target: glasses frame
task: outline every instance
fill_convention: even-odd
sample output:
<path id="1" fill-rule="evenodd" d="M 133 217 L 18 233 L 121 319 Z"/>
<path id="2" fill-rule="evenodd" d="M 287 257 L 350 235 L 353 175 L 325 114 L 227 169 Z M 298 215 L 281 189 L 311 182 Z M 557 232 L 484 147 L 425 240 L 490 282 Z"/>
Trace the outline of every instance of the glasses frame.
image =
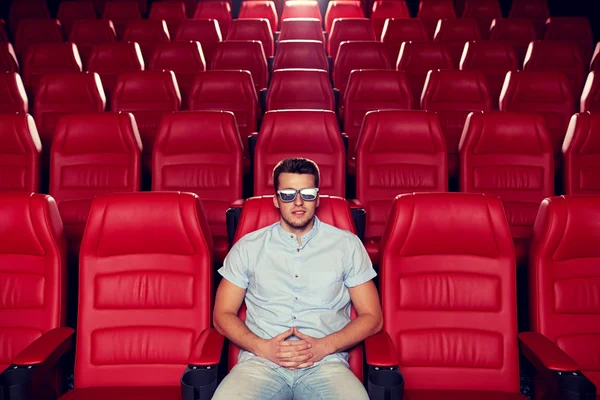
<path id="1" fill-rule="evenodd" d="M 277 193 L 280 200 L 285 203 L 290 203 L 296 200 L 296 199 L 299 193 L 303 201 L 316 201 L 318 197 L 319 192 L 319 188 L 304 188 L 299 190 L 293 189 L 287 189 L 277 190 Z M 285 191 L 295 191 L 294 197 L 290 200 L 284 200 L 281 193 Z M 315 190 L 316 192 L 315 197 L 312 199 L 306 199 L 302 192 L 302 191 L 306 191 L 304 190 L 311 190 L 311 191 Z"/>

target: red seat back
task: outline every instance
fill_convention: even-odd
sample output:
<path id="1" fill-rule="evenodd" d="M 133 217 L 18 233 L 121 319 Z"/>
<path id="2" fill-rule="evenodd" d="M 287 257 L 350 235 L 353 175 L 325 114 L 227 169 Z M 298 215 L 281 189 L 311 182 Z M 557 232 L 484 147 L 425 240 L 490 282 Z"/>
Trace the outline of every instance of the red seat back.
<path id="1" fill-rule="evenodd" d="M 6 41 L 7 42 L 0 42 L 0 71 L 5 72 L 19 72 L 19 65 L 16 54 L 12 45 L 10 42 Z"/>
<path id="2" fill-rule="evenodd" d="M 346 41 L 377 41 L 370 20 L 366 18 L 340 18 L 333 21 L 333 23 L 327 44 L 327 49 L 328 53 L 333 60 L 335 60 L 338 52 L 340 43 Z"/>
<path id="3" fill-rule="evenodd" d="M 84 66 L 87 69 L 89 65 L 89 59 L 94 45 L 104 43 L 113 43 L 117 41 L 114 25 L 108 20 L 76 20 L 73 24 L 69 37 L 69 41 L 75 43 L 77 47 Z"/>
<path id="4" fill-rule="evenodd" d="M 187 20 L 186 7 L 184 3 L 180 1 L 159 1 L 157 2 L 153 2 L 151 8 L 148 18 L 150 20 L 164 20 L 167 25 L 171 40 L 175 37 L 180 26 L 183 21 Z"/>
<path id="5" fill-rule="evenodd" d="M 423 20 L 427 30 L 429 38 L 433 38 L 439 19 L 449 19 L 456 18 L 456 14 L 453 1 L 451 0 L 428 0 L 419 2 L 419 7 L 417 17 Z"/>
<path id="6" fill-rule="evenodd" d="M 273 34 L 268 20 L 263 18 L 261 19 L 237 19 L 232 22 L 227 38 L 228 41 L 235 41 L 256 40 L 261 42 L 266 57 L 273 57 L 274 53 L 274 45 Z"/>
<path id="7" fill-rule="evenodd" d="M 40 165 L 39 160 L 42 147 L 35 123 L 32 117 L 24 112 L 17 114 L 0 114 L 0 148 L 0 191 L 13 191 L 38 192 L 40 188 Z"/>
<path id="8" fill-rule="evenodd" d="M 360 69 L 392 69 L 392 65 L 387 52 L 383 43 L 374 41 L 349 41 L 341 43 L 334 64 L 333 78 L 334 86 L 340 90 L 341 98 L 343 98 L 350 74 L 353 70 Z"/>
<path id="9" fill-rule="evenodd" d="M 8 42 L 9 40 L 9 35 L 6 23 L 4 20 L 5 19 L 0 18 L 0 42 Z"/>
<path id="10" fill-rule="evenodd" d="M 289 0 L 285 2 L 282 14 L 282 20 L 289 18 L 317 18 L 322 24 L 322 18 L 318 3 L 317 1 L 313 0 Z"/>
<path id="11" fill-rule="evenodd" d="M 590 22 L 587 17 L 551 17 L 547 19 L 545 26 L 544 40 L 564 40 L 577 42 L 581 50 L 581 53 L 586 63 L 589 62 L 593 49 L 593 34 Z"/>
<path id="12" fill-rule="evenodd" d="M 335 101 L 328 72 L 325 70 L 303 69 L 283 69 L 274 71 L 268 93 L 267 100 L 266 111 L 274 110 L 297 109 L 309 109 L 328 110 L 335 111 Z"/>
<path id="13" fill-rule="evenodd" d="M 238 14 L 238 19 L 248 19 L 263 18 L 268 20 L 273 33 L 277 31 L 279 26 L 279 22 L 277 10 L 274 1 L 243 1 Z"/>
<path id="14" fill-rule="evenodd" d="M 122 38 L 127 24 L 128 23 L 135 20 L 141 20 L 142 18 L 139 6 L 136 1 L 108 1 L 105 5 L 102 17 L 104 19 L 110 20 L 113 22 L 118 38 Z"/>
<path id="15" fill-rule="evenodd" d="M 13 36 L 16 34 L 19 23 L 24 19 L 36 19 L 40 20 L 49 19 L 50 15 L 45 0 L 33 0 L 31 1 L 12 1 L 10 5 L 9 15 L 8 18 L 10 30 Z"/>
<path id="16" fill-rule="evenodd" d="M 217 44 L 210 69 L 215 70 L 247 70 L 251 73 L 257 92 L 268 86 L 269 74 L 266 57 L 261 42 L 256 40 L 250 41 L 226 41 Z"/>
<path id="17" fill-rule="evenodd" d="M 479 27 L 480 34 L 482 39 L 488 39 L 491 22 L 495 19 L 502 18 L 502 11 L 498 0 L 466 0 L 462 14 L 462 18 L 472 18 L 476 20 Z"/>
<path id="18" fill-rule="evenodd" d="M 490 40 L 498 40 L 510 43 L 513 47 L 518 60 L 519 67 L 523 66 L 523 62 L 530 42 L 537 40 L 537 35 L 535 31 L 535 28 L 531 20 L 527 18 L 499 18 L 493 20 L 490 26 Z"/>
<path id="19" fill-rule="evenodd" d="M 409 10 L 405 1 L 398 1 L 378 0 L 373 3 L 371 15 L 370 17 L 375 35 L 376 39 L 378 40 L 382 39 L 382 33 L 386 24 L 386 20 L 390 19 L 394 19 L 398 20 L 403 19 L 411 19 Z M 429 39 L 423 24 L 423 31 L 424 33 L 423 40 Z M 422 20 L 418 19 L 413 19 L 420 21 L 422 24 Z M 409 40 L 415 40 L 414 38 Z"/>
<path id="20" fill-rule="evenodd" d="M 600 112 L 600 70 L 592 70 L 588 75 L 581 98 L 580 105 L 580 111 L 583 112 L 587 111 L 592 112 Z"/>
<path id="21" fill-rule="evenodd" d="M 360 1 L 354 0 L 333 0 L 328 3 L 325 15 L 325 20 L 324 24 L 326 33 L 330 33 L 335 19 L 340 18 L 364 18 L 365 16 Z"/>
<path id="22" fill-rule="evenodd" d="M 67 38 L 71 34 L 73 23 L 78 20 L 94 20 L 98 18 L 92 1 L 65 1 L 60 3 L 58 9 L 56 17 L 60 22 Z"/>
<path id="23" fill-rule="evenodd" d="M 600 166 L 600 120 L 600 114 L 596 113 L 582 112 L 572 116 L 566 135 L 562 150 L 564 164 L 563 169 L 564 193 L 568 195 L 575 194 L 591 194 L 600 195 L 600 182 L 598 179 L 597 171 Z"/>
<path id="24" fill-rule="evenodd" d="M 0 72 L 0 114 L 27 113 L 28 109 L 28 100 L 22 80 L 17 72 Z"/>
<path id="25" fill-rule="evenodd" d="M 290 40 L 316 40 L 325 44 L 324 34 L 321 28 L 321 23 L 319 18 L 288 18 L 282 19 L 280 36 L 279 37 L 279 41 Z"/>
<path id="26" fill-rule="evenodd" d="M 191 20 L 183 21 L 175 35 L 174 41 L 181 42 L 197 41 L 201 44 L 207 68 L 211 65 L 213 56 L 217 43 L 222 41 L 221 31 L 220 30 L 218 21 L 215 19 L 208 19 L 206 20 Z"/>
<path id="27" fill-rule="evenodd" d="M 596 45 L 590 64 L 590 68 L 591 72 L 593 70 L 600 69 L 600 43 L 599 41 Z"/>
<path id="28" fill-rule="evenodd" d="M 35 45 L 56 43 L 60 43 L 64 42 L 64 37 L 61 25 L 58 20 L 44 19 L 24 19 L 19 22 L 19 28 L 18 28 L 14 38 L 15 50 L 19 57 L 23 57 L 30 45 Z"/>
<path id="29" fill-rule="evenodd" d="M 228 34 L 232 20 L 231 11 L 231 4 L 227 1 L 202 1 L 197 3 L 193 19 L 198 20 L 212 19 L 218 21 L 220 32 L 223 38 L 226 38 Z"/>
<path id="30" fill-rule="evenodd" d="M 531 20 L 535 28 L 537 38 L 543 38 L 544 26 L 547 19 L 550 15 L 547 0 L 528 0 L 526 1 L 515 1 L 512 5 L 509 14 L 509 18 L 527 18 Z"/>
<path id="31" fill-rule="evenodd" d="M 448 49 L 452 58 L 455 67 L 458 68 L 459 66 L 464 47 L 466 42 L 478 40 L 481 38 L 479 27 L 475 19 L 467 18 L 461 18 L 459 19 L 443 19 L 439 21 L 434 37 L 434 42 L 443 42 L 448 44 Z"/>
<path id="32" fill-rule="evenodd" d="M 273 69 L 303 68 L 329 70 L 329 66 L 323 43 L 315 40 L 286 40 L 278 42 L 278 49 L 274 59 Z"/>
<path id="33" fill-rule="evenodd" d="M 394 66 L 396 64 L 402 43 L 413 41 L 415 42 L 428 41 L 429 39 L 425 26 L 422 20 L 417 18 L 411 19 L 409 18 L 387 19 L 382 29 L 381 40 L 386 46 L 389 52 L 391 61 Z M 398 2 L 385 1 L 386 4 L 392 3 L 394 4 Z"/>
<path id="34" fill-rule="evenodd" d="M 124 41 L 135 42 L 139 44 L 145 63 L 148 64 L 153 54 L 156 44 L 170 41 L 170 36 L 165 20 L 134 20 L 126 23 L 122 39 Z"/>

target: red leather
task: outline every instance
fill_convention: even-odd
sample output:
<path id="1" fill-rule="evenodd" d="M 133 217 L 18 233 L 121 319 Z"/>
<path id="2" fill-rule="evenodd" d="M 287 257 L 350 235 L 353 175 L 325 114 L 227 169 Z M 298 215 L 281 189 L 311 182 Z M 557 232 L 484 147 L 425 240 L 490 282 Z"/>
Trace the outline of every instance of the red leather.
<path id="1" fill-rule="evenodd" d="M 579 366 L 553 342 L 546 337 L 536 332 L 523 332 L 518 335 L 522 353 L 538 368 L 542 367 L 549 370 L 565 372 L 573 372 L 578 370 Z"/>
<path id="2" fill-rule="evenodd" d="M 383 43 L 374 41 L 348 41 L 340 44 L 334 64 L 333 79 L 334 87 L 340 90 L 341 99 L 343 99 L 346 87 L 351 71 L 357 69 L 393 69 L 388 53 Z"/>
<path id="3" fill-rule="evenodd" d="M 50 14 L 44 0 L 39 0 L 37 1 L 29 1 L 25 2 L 19 1 L 15 1 L 11 2 L 8 19 L 10 30 L 13 35 L 14 36 L 17 31 L 17 27 L 22 19 L 50 19 Z"/>
<path id="4" fill-rule="evenodd" d="M 383 38 L 382 33 L 385 29 L 387 19 L 398 21 L 402 19 L 410 19 L 410 13 L 405 1 L 389 1 L 385 0 L 381 1 L 378 0 L 373 3 L 371 15 L 370 17 L 375 35 L 376 39 L 379 40 Z M 428 38 L 427 34 L 421 20 L 418 19 L 421 23 L 423 30 L 423 40 L 427 40 Z M 391 58 L 395 61 L 395 56 Z M 397 46 L 399 51 L 399 45 L 401 42 Z M 396 52 L 396 58 L 397 56 L 397 50 Z"/>
<path id="5" fill-rule="evenodd" d="M 274 59 L 273 70 L 293 68 L 303 68 L 329 70 L 327 58 L 322 42 L 314 40 L 286 40 L 284 41 L 279 41 L 277 52 Z M 253 3 L 253 1 L 246 3 Z"/>
<path id="6" fill-rule="evenodd" d="M 176 35 L 179 28 L 183 21 L 187 20 L 186 5 L 181 1 L 160 1 L 152 3 L 148 19 L 151 20 L 165 20 L 169 33 L 170 38 L 173 39 Z"/>
<path id="7" fill-rule="evenodd" d="M 386 21 L 382 29 L 381 40 L 385 45 L 388 50 L 392 64 L 395 65 L 398 59 L 399 52 L 403 42 L 413 42 L 428 41 L 429 39 L 425 26 L 422 20 L 417 18 L 397 18 Z M 401 2 L 395 1 L 382 1 L 383 4 L 398 4 Z"/>
<path id="8" fill-rule="evenodd" d="M 583 112 L 587 111 L 592 112 L 600 112 L 600 69 L 598 70 L 593 70 L 588 74 L 586 82 L 581 96 L 580 107 L 580 111 Z"/>
<path id="9" fill-rule="evenodd" d="M 117 41 L 115 29 L 111 21 L 110 20 L 78 20 L 74 21 L 68 38 L 69 41 L 75 43 L 78 49 L 83 64 L 87 70 L 89 63 L 89 59 L 94 45 L 105 43 L 113 43 Z M 74 2 L 64 2 L 67 3 L 76 3 Z"/>
<path id="10" fill-rule="evenodd" d="M 600 321 L 597 316 L 600 275 L 597 267 L 600 260 L 600 256 L 598 244 L 600 239 L 600 196 L 594 195 L 549 197 L 542 202 L 534 226 L 529 267 L 529 283 L 531 330 L 547 337 L 577 363 L 578 367 L 596 386 L 600 388 L 600 361 L 597 356 L 600 352 Z"/>
<path id="11" fill-rule="evenodd" d="M 488 39 L 491 22 L 495 19 L 502 18 L 502 11 L 498 0 L 466 0 L 465 2 L 463 11 L 461 17 L 464 18 L 472 18 L 477 21 L 482 39 Z"/>
<path id="12" fill-rule="evenodd" d="M 528 18 L 498 18 L 493 20 L 490 26 L 490 40 L 498 40 L 509 43 L 513 46 L 518 62 L 519 69 L 522 65 L 530 42 L 537 40 L 537 35 L 532 21 Z"/>
<path id="13" fill-rule="evenodd" d="M 73 24 L 76 20 L 93 20 L 97 18 L 97 14 L 91 1 L 66 1 L 59 4 L 56 17 L 60 22 L 67 38 L 71 32 Z"/>
<path id="14" fill-rule="evenodd" d="M 139 44 L 145 63 L 148 64 L 152 56 L 157 43 L 168 42 L 170 41 L 170 35 L 165 21 L 161 20 L 148 20 L 135 20 L 127 22 L 122 37 L 123 41 L 135 42 Z"/>
<path id="15" fill-rule="evenodd" d="M 347 41 L 376 41 L 376 37 L 372 27 L 371 22 L 368 18 L 340 18 L 333 21 L 333 23 L 327 44 L 327 50 L 330 57 L 335 60 L 338 52 L 340 43 Z"/>
<path id="16" fill-rule="evenodd" d="M 492 100 L 492 105 L 493 109 L 499 109 L 499 99 L 507 71 L 518 70 L 518 63 L 516 54 L 512 45 L 507 42 L 486 40 L 482 41 L 466 42 L 464 51 L 460 66 L 460 70 L 473 71 L 478 71 L 482 73 L 486 79 Z"/>
<path id="17" fill-rule="evenodd" d="M 515 2 L 511 7 L 509 14 L 509 18 L 527 18 L 531 20 L 535 29 L 536 34 L 538 38 L 542 38 L 544 30 L 544 26 L 547 19 L 550 15 L 547 0 L 530 0 L 526 1 Z"/>
<path id="18" fill-rule="evenodd" d="M 27 113 L 28 109 L 28 98 L 22 81 L 20 75 L 16 72 L 0 72 L 0 114 Z"/>
<path id="19" fill-rule="evenodd" d="M 428 72 L 421 98 L 421 109 L 435 111 L 438 116 L 446 142 L 446 147 L 448 154 L 448 175 L 455 178 L 458 174 L 458 146 L 467 116 L 470 112 L 479 111 L 490 111 L 492 107 L 492 99 L 483 73 L 473 71 L 448 71 L 433 70 Z"/>
<path id="20" fill-rule="evenodd" d="M 289 18 L 315 18 L 319 19 L 319 25 L 321 25 L 322 21 L 321 13 L 319 7 L 318 2 L 314 0 L 289 0 L 285 2 L 282 14 L 282 21 Z"/>
<path id="21" fill-rule="evenodd" d="M 454 64 L 455 68 L 458 68 L 461 60 L 465 43 L 471 41 L 477 41 L 481 39 L 481 36 L 478 25 L 476 20 L 471 18 L 462 18 L 458 19 L 443 19 L 439 21 L 434 37 L 434 42 L 440 42 L 447 43 L 449 52 Z"/>
<path id="22" fill-rule="evenodd" d="M 181 97 L 175 76 L 172 71 L 143 71 L 141 72 L 123 73 L 118 75 L 115 88 L 111 102 L 111 111 L 131 112 L 134 116 L 142 142 L 142 153 L 143 157 L 142 164 L 147 174 L 151 169 L 151 160 L 152 150 L 162 115 L 172 112 L 179 111 L 181 106 Z"/>
<path id="23" fill-rule="evenodd" d="M 5 294 L 0 301 L 0 334 L 4 343 L 0 352 L 0 367 L 9 365 L 20 352 L 47 332 L 64 324 L 66 311 L 66 246 L 62 224 L 56 204 L 50 196 L 28 192 L 0 193 L 0 266 L 3 276 L 0 291 Z"/>
<path id="24" fill-rule="evenodd" d="M 595 70 L 600 69 L 600 43 L 599 41 L 596 45 L 590 64 L 590 70 Z"/>
<path id="25" fill-rule="evenodd" d="M 199 196 L 205 212 L 217 255 L 214 260 L 221 264 L 228 250 L 226 219 L 226 212 L 231 202 L 242 197 L 243 161 L 243 151 L 242 142 L 235 124 L 235 116 L 229 111 L 194 111 L 192 112 L 168 114 L 163 118 L 158 131 L 152 159 L 153 167 L 152 191 L 172 191 L 193 192 Z"/>
<path id="26" fill-rule="evenodd" d="M 189 97 L 192 85 L 197 74 L 206 70 L 206 64 L 200 43 L 196 41 L 192 41 L 184 43 L 175 42 L 157 43 L 155 46 L 154 51 L 148 65 L 148 70 L 158 71 L 167 70 L 174 71 L 180 92 L 182 101 L 182 109 L 188 109 L 188 105 Z"/>
<path id="27" fill-rule="evenodd" d="M 70 254 L 76 257 L 79 253 L 80 244 L 92 201 L 96 196 L 116 192 L 132 192 L 140 190 L 141 143 L 134 117 L 128 113 L 108 113 L 74 114 L 61 118 L 56 127 L 55 134 L 50 152 L 50 182 L 49 193 L 56 199 L 65 228 Z"/>
<path id="28" fill-rule="evenodd" d="M 423 20 L 430 39 L 434 37 L 435 30 L 439 19 L 452 19 L 456 18 L 456 14 L 453 1 L 451 0 L 428 0 L 420 2 L 417 17 Z"/>
<path id="29" fill-rule="evenodd" d="M 279 41 L 292 40 L 317 40 L 325 44 L 324 34 L 321 28 L 320 18 L 292 18 L 288 17 L 287 21 L 282 18 L 280 35 L 279 37 Z"/>
<path id="30" fill-rule="evenodd" d="M 261 18 L 259 19 L 237 19 L 232 21 L 226 41 L 235 41 L 256 40 L 261 42 L 266 57 L 273 57 L 274 53 L 274 42 L 272 30 L 268 19 Z"/>
<path id="31" fill-rule="evenodd" d="M 595 172 L 600 166 L 600 126 L 600 114 L 587 112 L 573 115 L 568 128 L 562 150 L 562 155 L 564 164 L 563 169 L 564 193 L 568 195 L 575 194 L 591 194 L 600 195 L 600 183 L 598 176 Z"/>
<path id="32" fill-rule="evenodd" d="M 40 166 L 39 161 L 42 145 L 33 118 L 27 114 L 0 114 L 0 143 L 2 143 L 0 150 L 0 191 L 13 191 L 38 192 L 40 183 Z"/>
<path id="33" fill-rule="evenodd" d="M 539 205 L 543 199 L 554 194 L 554 174 L 552 150 L 548 130 L 542 116 L 527 113 L 485 112 L 471 114 L 467 119 L 459 147 L 460 167 L 459 183 L 461 192 L 482 193 L 499 196 L 503 202 L 507 218 L 519 257 L 517 261 L 518 266 L 526 265 L 528 244 Z"/>
<path id="34" fill-rule="evenodd" d="M 0 42 L 8 42 L 9 40 L 9 36 L 7 26 L 5 21 L 3 20 L 5 19 L 0 18 Z"/>
<path id="35" fill-rule="evenodd" d="M 500 101 L 500 111 L 532 112 L 543 115 L 549 130 L 554 152 L 555 168 L 559 170 L 562 164 L 560 155 L 563 142 L 570 118 L 576 111 L 574 106 L 575 102 L 567 77 L 564 73 L 553 72 L 510 71 L 507 75 Z"/>
<path id="36" fill-rule="evenodd" d="M 116 387 L 104 387 L 74 388 L 58 399 L 60 400 L 105 400 L 109 399 L 114 400 L 181 400 L 181 386 L 172 384 L 171 386 L 164 386 Z"/>
<path id="37" fill-rule="evenodd" d="M 328 3 L 324 21 L 325 31 L 330 34 L 335 19 L 340 18 L 365 18 L 365 15 L 361 5 L 361 2 L 356 0 L 333 0 Z"/>
<path id="38" fill-rule="evenodd" d="M 454 391 L 438 390 L 404 390 L 404 400 L 478 400 L 482 399 L 491 400 L 525 400 L 528 398 L 519 393 L 509 393 L 502 391 L 484 391 L 474 390 L 466 391 L 458 390 Z"/>
<path id="39" fill-rule="evenodd" d="M 183 21 L 174 37 L 174 41 L 182 42 L 199 41 L 201 44 L 206 64 L 207 67 L 211 65 L 216 45 L 222 40 L 221 33 L 217 19 L 208 19 L 206 20 L 189 20 Z"/>
<path id="40" fill-rule="evenodd" d="M 105 43 L 96 44 L 92 47 L 90 56 L 87 63 L 87 70 L 91 72 L 97 72 L 100 76 L 107 99 L 107 106 L 110 104 L 119 74 L 143 71 L 145 66 L 140 47 L 137 43 L 123 42 Z"/>
<path id="41" fill-rule="evenodd" d="M 273 1 L 248 1 L 246 2 L 242 2 L 238 15 L 238 19 L 247 19 L 264 18 L 268 20 L 273 33 L 275 33 L 278 29 L 279 23 L 277 10 Z"/>
<path id="42" fill-rule="evenodd" d="M 345 151 L 336 115 L 333 111 L 321 110 L 282 110 L 268 112 L 264 115 L 255 150 L 254 157 L 255 164 L 254 173 L 254 195 L 261 195 L 274 194 L 272 174 L 273 169 L 278 162 L 287 157 L 305 157 L 316 162 L 320 170 L 320 193 L 345 197 Z"/>
<path id="43" fill-rule="evenodd" d="M 594 45 L 593 40 L 593 34 L 589 20 L 586 16 L 576 17 L 553 17 L 547 19 L 545 26 L 544 40 L 565 40 L 577 42 L 581 50 L 581 53 L 585 62 L 588 63 L 592 54 L 592 50 Z M 588 65 L 585 66 L 587 70 Z"/>
<path id="44" fill-rule="evenodd" d="M 56 127 L 61 116 L 73 113 L 85 113 L 104 112 L 106 104 L 106 100 L 99 75 L 95 73 L 85 72 L 75 72 L 77 73 L 47 74 L 41 76 L 35 97 L 34 110 L 33 114 L 35 118 L 41 140 L 44 149 L 49 150 Z"/>
<path id="45" fill-rule="evenodd" d="M 99 390 L 117 387 L 125 393 L 129 387 L 131 398 L 144 398 L 145 387 L 152 387 L 159 393 L 162 387 L 178 387 L 181 375 L 187 365 L 194 344 L 201 333 L 211 325 L 213 268 L 212 261 L 212 244 L 202 206 L 198 197 L 190 193 L 167 192 L 145 192 L 112 194 L 98 197 L 93 201 L 81 248 L 79 271 L 79 306 L 74 390 L 89 389 Z"/>
<path id="46" fill-rule="evenodd" d="M 404 377 L 406 390 L 507 392 L 502 395 L 513 399 L 519 392 L 516 304 L 516 272 L 513 246 L 502 203 L 497 197 L 480 194 L 450 193 L 415 193 L 396 196 L 382 243 L 382 253 L 379 276 L 384 322 L 384 329 L 393 341 L 400 371 Z M 426 398 L 445 399 L 451 392 L 430 392 Z M 468 398 L 489 398 L 484 395 L 474 396 Z"/>
<path id="47" fill-rule="evenodd" d="M 429 70 L 450 70 L 455 69 L 449 50 L 448 45 L 444 43 L 424 42 L 405 42 L 401 45 L 396 66 L 397 70 L 406 72 L 412 92 L 413 104 L 413 109 L 419 109 L 421 97 L 423 90 L 425 81 Z"/>
<path id="48" fill-rule="evenodd" d="M 7 42 L 0 42 L 0 71 L 7 72 L 19 72 L 19 64 L 13 47 L 10 42 L 6 41 Z"/>
<path id="49" fill-rule="evenodd" d="M 225 337 L 212 328 L 208 328 L 203 331 L 195 342 L 189 359 L 188 360 L 188 364 L 196 366 L 209 366 L 219 364 Z"/>
<path id="50" fill-rule="evenodd" d="M 265 54 L 261 42 L 256 40 L 250 41 L 228 41 L 217 43 L 210 70 L 246 70 L 250 71 L 257 92 L 268 86 L 269 73 Z"/>
<path id="51" fill-rule="evenodd" d="M 284 69 L 274 71 L 268 92 L 266 106 L 266 111 L 274 110 L 297 109 L 307 109 L 328 110 L 335 111 L 335 101 L 329 75 L 326 70 L 304 69 Z"/>
<path id="52" fill-rule="evenodd" d="M 14 37 L 15 51 L 19 57 L 23 57 L 30 45 L 35 45 L 53 43 L 60 43 L 64 42 L 64 37 L 61 25 L 59 21 L 54 19 L 24 19 L 19 21 L 19 26 Z"/>
<path id="53" fill-rule="evenodd" d="M 141 20 L 142 18 L 138 3 L 134 1 L 108 1 L 105 5 L 102 17 L 104 19 L 111 20 L 114 25 L 116 33 L 118 38 L 122 38 L 127 24 L 131 21 Z"/>
<path id="54" fill-rule="evenodd" d="M 366 114 L 357 150 L 356 192 L 358 198 L 364 206 L 366 214 L 365 246 L 374 264 L 379 264 L 379 244 L 387 223 L 393 199 L 399 194 L 413 192 L 441 192 L 448 191 L 448 176 L 446 147 L 442 130 L 437 117 L 433 112 L 417 111 L 385 110 L 387 111 L 372 111 Z"/>
<path id="55" fill-rule="evenodd" d="M 57 359 L 68 351 L 71 347 L 74 330 L 68 327 L 57 327 L 46 332 L 30 344 L 11 360 L 11 364 L 22 366 L 41 364 L 54 358 Z"/>
<path id="56" fill-rule="evenodd" d="M 393 342 L 387 332 L 382 331 L 365 339 L 365 345 L 366 363 L 371 367 L 392 367 L 397 366 L 398 361 L 395 355 L 395 350 Z"/>
<path id="57" fill-rule="evenodd" d="M 194 20 L 211 19 L 218 21 L 218 27 L 223 38 L 227 37 L 232 20 L 230 3 L 227 1 L 214 1 L 206 2 L 202 1 L 197 3 L 193 18 Z"/>

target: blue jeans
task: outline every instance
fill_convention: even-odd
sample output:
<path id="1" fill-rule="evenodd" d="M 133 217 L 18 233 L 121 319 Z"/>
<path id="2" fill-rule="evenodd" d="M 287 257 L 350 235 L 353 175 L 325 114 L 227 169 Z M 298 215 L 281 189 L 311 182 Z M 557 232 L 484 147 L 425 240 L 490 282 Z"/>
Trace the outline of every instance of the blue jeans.
<path id="1" fill-rule="evenodd" d="M 363 385 L 345 364 L 334 362 L 330 362 L 299 370 L 289 370 L 260 357 L 254 357 L 235 365 L 216 390 L 212 400 L 286 400 L 290 399 L 299 400 L 368 400 L 368 395 Z"/>

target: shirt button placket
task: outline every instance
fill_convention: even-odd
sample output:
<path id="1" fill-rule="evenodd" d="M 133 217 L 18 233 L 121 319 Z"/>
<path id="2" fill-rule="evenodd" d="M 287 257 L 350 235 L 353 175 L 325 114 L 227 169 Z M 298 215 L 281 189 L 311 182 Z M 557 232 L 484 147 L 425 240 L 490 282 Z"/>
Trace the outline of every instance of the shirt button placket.
<path id="1" fill-rule="evenodd" d="M 296 326 L 297 315 L 298 311 L 298 304 L 299 280 L 300 277 L 298 269 L 298 259 L 300 251 L 300 247 L 297 247 L 295 252 L 292 253 L 292 261 L 294 278 L 293 291 L 292 296 L 293 294 L 293 303 L 292 316 L 291 314 L 292 320 L 292 326 Z"/>

